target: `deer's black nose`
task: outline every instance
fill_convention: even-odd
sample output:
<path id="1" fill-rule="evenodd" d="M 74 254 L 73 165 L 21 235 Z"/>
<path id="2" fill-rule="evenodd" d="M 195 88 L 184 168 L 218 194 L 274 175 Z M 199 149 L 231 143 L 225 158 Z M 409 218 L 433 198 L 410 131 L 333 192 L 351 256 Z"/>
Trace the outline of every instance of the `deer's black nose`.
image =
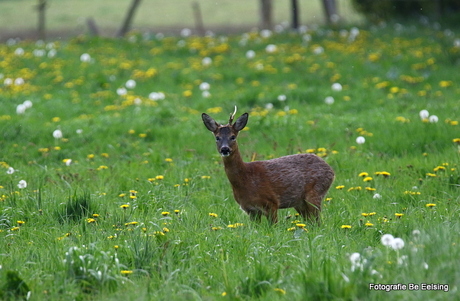
<path id="1" fill-rule="evenodd" d="M 228 156 L 230 155 L 230 151 L 231 151 L 229 147 L 225 146 L 221 148 L 220 151 L 221 155 L 224 156 Z"/>

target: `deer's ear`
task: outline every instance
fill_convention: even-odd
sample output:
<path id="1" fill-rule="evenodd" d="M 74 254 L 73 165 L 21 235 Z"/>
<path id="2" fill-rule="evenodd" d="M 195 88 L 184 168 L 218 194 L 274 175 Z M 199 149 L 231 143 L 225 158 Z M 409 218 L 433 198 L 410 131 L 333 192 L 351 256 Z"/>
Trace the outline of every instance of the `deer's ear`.
<path id="1" fill-rule="evenodd" d="M 244 114 L 240 116 L 232 126 L 235 131 L 241 131 L 246 125 L 248 121 L 248 113 L 244 113 Z"/>
<path id="2" fill-rule="evenodd" d="M 212 118 L 208 115 L 205 113 L 202 114 L 202 119 L 204 124 L 209 131 L 214 132 L 215 132 L 220 125 Z"/>

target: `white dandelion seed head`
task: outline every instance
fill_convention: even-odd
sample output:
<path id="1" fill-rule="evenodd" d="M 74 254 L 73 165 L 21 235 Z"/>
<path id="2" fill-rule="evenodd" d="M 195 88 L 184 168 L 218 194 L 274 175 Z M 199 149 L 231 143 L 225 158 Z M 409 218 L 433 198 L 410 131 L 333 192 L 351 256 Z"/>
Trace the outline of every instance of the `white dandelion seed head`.
<path id="1" fill-rule="evenodd" d="M 267 103 L 265 106 L 265 108 L 269 110 L 273 109 L 273 107 L 274 107 L 272 103 Z"/>
<path id="2" fill-rule="evenodd" d="M 20 180 L 18 184 L 17 185 L 19 189 L 23 189 L 27 187 L 27 182 L 24 180 Z"/>
<path id="3" fill-rule="evenodd" d="M 251 50 L 248 50 L 246 53 L 246 58 L 249 59 L 253 59 L 256 55 L 255 51 Z"/>
<path id="4" fill-rule="evenodd" d="M 202 92 L 202 97 L 207 98 L 209 98 L 211 95 L 211 93 L 207 90 L 203 91 Z"/>
<path id="5" fill-rule="evenodd" d="M 382 197 L 380 194 L 376 193 L 373 195 L 373 199 L 381 199 Z"/>
<path id="6" fill-rule="evenodd" d="M 412 235 L 415 236 L 419 236 L 421 234 L 420 230 L 416 229 L 412 231 Z"/>
<path id="7" fill-rule="evenodd" d="M 439 119 L 436 115 L 433 115 L 429 116 L 429 122 L 432 123 L 436 123 L 440 120 Z"/>
<path id="8" fill-rule="evenodd" d="M 210 89 L 210 84 L 206 82 L 202 82 L 199 86 L 199 88 L 201 91 L 205 91 Z"/>
<path id="9" fill-rule="evenodd" d="M 360 253 L 354 252 L 356 253 L 352 253 L 349 258 L 352 263 L 355 264 L 360 261 L 361 257 Z"/>
<path id="10" fill-rule="evenodd" d="M 59 129 L 58 129 L 54 131 L 53 132 L 52 134 L 55 139 L 61 139 L 63 136 L 63 134 L 61 130 Z"/>
<path id="11" fill-rule="evenodd" d="M 165 98 L 165 94 L 161 92 L 151 92 L 148 97 L 150 97 L 148 98 L 155 101 L 160 100 L 166 99 Z"/>
<path id="12" fill-rule="evenodd" d="M 390 246 L 395 250 L 399 250 L 403 248 L 405 244 L 403 239 L 399 238 L 394 238 L 391 242 Z"/>
<path id="13" fill-rule="evenodd" d="M 5 172 L 8 174 L 13 174 L 15 171 L 16 170 L 12 167 L 8 167 L 7 171 Z"/>
<path id="14" fill-rule="evenodd" d="M 324 53 L 324 48 L 320 46 L 318 46 L 314 48 L 313 51 L 314 54 L 319 55 L 323 53 Z"/>
<path id="15" fill-rule="evenodd" d="M 43 49 L 34 49 L 33 52 L 32 52 L 35 57 L 43 57 L 46 53 L 47 52 Z"/>
<path id="16" fill-rule="evenodd" d="M 384 234 L 381 238 L 381 243 L 385 246 L 391 246 L 394 239 L 395 239 L 393 235 L 389 234 Z"/>
<path id="17" fill-rule="evenodd" d="M 25 100 L 23 103 L 23 104 L 27 109 L 32 107 L 33 104 L 32 101 L 28 100 Z"/>
<path id="18" fill-rule="evenodd" d="M 268 38 L 272 36 L 272 31 L 268 29 L 265 29 L 260 31 L 260 36 L 263 38 Z"/>
<path id="19" fill-rule="evenodd" d="M 424 109 L 423 111 L 422 109 L 419 113 L 419 115 L 421 119 L 425 119 L 429 117 L 429 113 L 428 111 Z"/>
<path id="20" fill-rule="evenodd" d="M 4 84 L 5 86 L 9 86 L 13 84 L 13 79 L 9 78 L 5 78 L 4 80 Z"/>
<path id="21" fill-rule="evenodd" d="M 78 129 L 77 128 L 76 133 L 80 135 L 81 133 L 82 135 L 83 131 L 82 129 Z"/>
<path id="22" fill-rule="evenodd" d="M 56 56 L 57 52 L 57 50 L 55 49 L 50 49 L 48 52 L 47 56 L 49 57 L 47 58 L 52 58 Z"/>
<path id="23" fill-rule="evenodd" d="M 125 83 L 125 87 L 128 89 L 132 89 L 136 87 L 136 81 L 132 79 L 130 79 Z"/>
<path id="24" fill-rule="evenodd" d="M 358 136 L 356 139 L 356 143 L 359 144 L 364 144 L 365 142 L 365 138 L 362 136 Z"/>
<path id="25" fill-rule="evenodd" d="M 342 91 L 342 87 L 343 88 L 341 84 L 339 83 L 334 83 L 333 85 L 332 83 L 331 89 L 334 91 L 338 91 L 338 92 Z"/>
<path id="26" fill-rule="evenodd" d="M 65 161 L 65 165 L 67 166 L 70 166 L 72 162 L 72 159 L 68 159 Z"/>
<path id="27" fill-rule="evenodd" d="M 309 42 L 312 40 L 312 36 L 309 34 L 304 34 L 302 37 L 302 39 L 303 41 L 308 43 Z"/>
<path id="28" fill-rule="evenodd" d="M 25 82 L 23 78 L 16 78 L 14 81 L 14 85 L 19 86 L 24 84 Z"/>
<path id="29" fill-rule="evenodd" d="M 20 56 L 24 55 L 25 52 L 23 48 L 19 47 L 20 48 L 16 48 L 14 52 L 15 55 Z"/>
<path id="30" fill-rule="evenodd" d="M 120 88 L 118 88 L 116 92 L 117 94 L 117 95 L 121 96 L 126 95 L 128 91 L 127 90 L 126 88 L 122 87 Z"/>
<path id="31" fill-rule="evenodd" d="M 209 57 L 204 57 L 202 60 L 202 65 L 207 66 L 211 65 L 212 63 L 212 59 Z"/>
<path id="32" fill-rule="evenodd" d="M 19 115 L 24 114 L 27 108 L 24 104 L 21 104 L 17 105 L 16 109 L 16 113 Z"/>
<path id="33" fill-rule="evenodd" d="M 273 53 L 277 51 L 277 46 L 273 44 L 268 44 L 270 45 L 267 45 L 265 49 L 267 53 Z"/>
<path id="34" fill-rule="evenodd" d="M 181 36 L 184 37 L 188 37 L 192 34 L 192 30 L 188 28 L 183 28 L 180 33 Z"/>
<path id="35" fill-rule="evenodd" d="M 80 57 L 80 61 L 86 63 L 92 62 L 91 61 L 91 56 L 87 53 L 83 53 Z"/>
<path id="36" fill-rule="evenodd" d="M 283 95 L 279 95 L 277 98 L 278 101 L 282 102 L 286 101 L 287 98 L 286 95 L 282 94 Z"/>
<path id="37" fill-rule="evenodd" d="M 325 98 L 324 101 L 326 104 L 331 105 L 333 104 L 335 100 L 334 99 L 332 96 L 329 96 Z"/>
<path id="38" fill-rule="evenodd" d="M 426 271 L 427 270 L 429 269 L 429 265 L 425 262 L 423 263 L 423 267 Z"/>

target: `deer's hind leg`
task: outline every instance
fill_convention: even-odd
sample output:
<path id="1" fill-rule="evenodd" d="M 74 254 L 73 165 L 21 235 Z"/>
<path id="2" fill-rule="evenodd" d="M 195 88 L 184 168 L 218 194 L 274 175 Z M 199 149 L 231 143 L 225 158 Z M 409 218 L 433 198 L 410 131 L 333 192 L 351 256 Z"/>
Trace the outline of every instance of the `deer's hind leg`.
<path id="1" fill-rule="evenodd" d="M 315 190 L 313 185 L 308 185 L 306 188 L 305 197 L 303 201 L 301 201 L 298 205 L 294 207 L 299 214 L 305 219 L 313 221 L 319 224 L 320 222 L 321 203 L 323 198 L 324 198 L 325 194 L 322 194 Z"/>

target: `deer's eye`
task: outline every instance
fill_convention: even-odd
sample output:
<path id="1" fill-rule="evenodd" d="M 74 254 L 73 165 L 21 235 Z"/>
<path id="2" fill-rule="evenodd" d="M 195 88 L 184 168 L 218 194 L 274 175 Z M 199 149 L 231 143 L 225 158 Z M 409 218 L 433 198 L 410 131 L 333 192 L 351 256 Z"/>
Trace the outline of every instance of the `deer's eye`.
<path id="1" fill-rule="evenodd" d="M 234 135 L 233 135 L 229 138 L 233 141 L 237 140 L 236 139 L 236 136 Z"/>
<path id="2" fill-rule="evenodd" d="M 216 138 L 215 136 L 216 141 L 220 141 L 221 139 L 221 138 L 216 136 Z"/>

